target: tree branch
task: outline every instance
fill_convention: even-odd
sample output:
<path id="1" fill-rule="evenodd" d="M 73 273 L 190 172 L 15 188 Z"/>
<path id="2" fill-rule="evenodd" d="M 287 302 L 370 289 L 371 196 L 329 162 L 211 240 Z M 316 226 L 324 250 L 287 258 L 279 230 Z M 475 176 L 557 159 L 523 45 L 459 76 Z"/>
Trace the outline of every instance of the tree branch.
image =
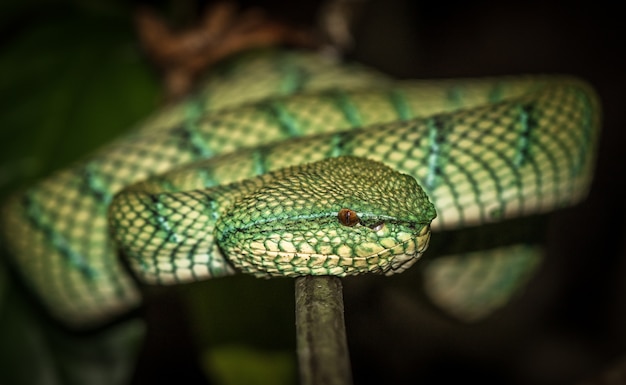
<path id="1" fill-rule="evenodd" d="M 351 372 L 344 319 L 344 312 L 342 284 L 339 278 L 331 276 L 306 276 L 296 278 L 295 283 L 297 350 L 302 385 L 348 385 L 352 384 Z"/>

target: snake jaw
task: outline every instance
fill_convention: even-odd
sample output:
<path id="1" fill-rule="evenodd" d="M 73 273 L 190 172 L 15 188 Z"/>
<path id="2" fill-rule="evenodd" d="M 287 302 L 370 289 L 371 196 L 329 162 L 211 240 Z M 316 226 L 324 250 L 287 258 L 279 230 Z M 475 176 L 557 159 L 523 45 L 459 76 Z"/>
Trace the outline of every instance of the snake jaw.
<path id="1" fill-rule="evenodd" d="M 414 240 L 413 244 L 414 250 L 413 254 L 405 253 L 405 259 L 401 255 L 397 255 L 392 262 L 391 269 L 383 273 L 388 276 L 406 271 L 409 268 L 419 259 L 428 248 L 431 236 L 430 225 L 424 225 Z"/>
<path id="2" fill-rule="evenodd" d="M 245 241 L 240 241 L 237 246 L 226 251 L 232 264 L 239 270 L 260 277 L 293 277 L 305 275 L 329 275 L 342 276 L 372 273 L 391 275 L 405 271 L 417 261 L 427 248 L 430 238 L 430 225 L 422 225 L 417 232 L 407 225 L 387 224 L 377 231 L 365 226 L 358 225 L 349 230 L 360 235 L 350 238 L 336 231 L 330 231 L 323 236 L 319 230 L 315 235 L 306 231 L 300 234 L 273 232 L 259 232 Z M 311 242 L 315 239 L 320 239 L 316 242 Z"/>

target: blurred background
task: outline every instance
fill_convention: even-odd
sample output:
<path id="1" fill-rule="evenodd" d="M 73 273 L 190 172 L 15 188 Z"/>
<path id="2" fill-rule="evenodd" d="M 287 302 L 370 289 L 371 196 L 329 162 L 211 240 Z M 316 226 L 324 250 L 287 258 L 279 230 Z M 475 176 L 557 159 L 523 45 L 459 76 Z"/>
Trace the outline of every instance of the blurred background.
<path id="1" fill-rule="evenodd" d="M 352 26 L 354 44 L 347 57 L 401 78 L 431 78 L 521 74 L 566 73 L 584 78 L 595 87 L 603 102 L 603 124 L 596 173 L 589 199 L 577 207 L 560 210 L 549 217 L 546 228 L 546 261 L 523 293 L 504 308 L 481 322 L 467 325 L 452 320 L 429 305 L 411 285 L 419 279 L 419 268 L 397 277 L 344 279 L 348 338 L 356 384 L 452 383 L 460 380 L 494 384 L 575 384 L 594 380 L 626 358 L 626 314 L 625 139 L 626 109 L 624 105 L 626 55 L 623 15 L 618 4 L 604 0 L 592 2 L 531 1 L 518 4 L 490 0 L 431 2 L 403 0 L 362 0 Z M 0 8 L 0 196 L 51 173 L 125 131 L 160 106 L 164 96 L 158 73 L 140 48 L 132 18 L 137 5 L 150 5 L 177 26 L 191 24 L 211 1 L 4 0 Z M 113 376 L 138 384 L 158 382 L 235 384 L 292 383 L 296 381 L 292 280 L 263 281 L 247 277 L 234 277 L 172 289 L 149 289 L 147 305 L 140 311 L 148 321 L 132 330 L 77 336 L 48 323 L 6 268 L 0 270 L 0 383 L 77 383 L 76 378 L 89 379 L 89 383 L 112 383 L 102 380 Z M 241 8 L 261 6 L 269 15 L 296 25 L 315 27 L 322 1 L 239 1 Z M 613 383 L 626 383 L 626 362 L 619 377 Z"/>

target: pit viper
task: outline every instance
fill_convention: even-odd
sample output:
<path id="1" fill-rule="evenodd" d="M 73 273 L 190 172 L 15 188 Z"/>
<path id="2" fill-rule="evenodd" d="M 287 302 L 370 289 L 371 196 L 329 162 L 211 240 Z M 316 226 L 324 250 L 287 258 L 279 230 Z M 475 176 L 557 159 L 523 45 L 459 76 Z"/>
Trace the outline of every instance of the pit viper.
<path id="1" fill-rule="evenodd" d="M 431 230 L 461 229 L 549 211 L 574 204 L 586 196 L 592 176 L 600 121 L 598 100 L 592 88 L 583 81 L 567 76 L 532 76 L 447 80 L 395 80 L 357 64 L 341 64 L 313 53 L 294 51 L 261 51 L 242 55 L 217 67 L 188 99 L 163 109 L 111 144 L 6 200 L 2 214 L 3 243 L 11 263 L 51 315 L 72 327 L 100 325 L 136 307 L 142 298 L 129 269 L 140 282 L 169 285 L 229 275 L 241 270 L 259 276 L 336 275 L 401 272 L 413 264 L 427 247 Z"/>

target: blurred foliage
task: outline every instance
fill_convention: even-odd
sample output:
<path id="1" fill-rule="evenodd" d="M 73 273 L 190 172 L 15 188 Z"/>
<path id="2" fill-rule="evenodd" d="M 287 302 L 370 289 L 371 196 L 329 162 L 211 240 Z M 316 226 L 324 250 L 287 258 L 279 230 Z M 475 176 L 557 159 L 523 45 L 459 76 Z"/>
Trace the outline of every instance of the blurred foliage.
<path id="1" fill-rule="evenodd" d="M 207 372 L 213 373 L 214 383 L 222 385 L 235 385 L 239 384 L 256 385 L 272 384 L 277 385 L 286 385 L 295 383 L 296 376 L 293 355 L 286 352 L 269 352 L 265 350 L 256 350 L 246 346 L 224 346 L 207 352 L 203 357 Z"/>
<path id="2" fill-rule="evenodd" d="M 141 57 L 133 29 L 130 9 L 109 5 L 104 0 L 99 8 L 98 2 L 84 2 L 89 5 L 44 1 L 40 4 L 32 0 L 29 7 L 4 4 L 2 7 L 15 13 L 12 23 L 3 27 L 5 36 L 0 55 L 0 161 L 0 192 L 4 193 L 20 184 L 31 181 L 65 165 L 124 131 L 157 106 L 159 87 L 145 60 Z M 8 12 L 0 12 L 7 21 Z"/>
<path id="3" fill-rule="evenodd" d="M 106 385 L 127 383 L 134 366 L 138 349 L 144 335 L 144 325 L 141 320 L 135 319 L 95 332 L 83 335 L 64 331 L 41 315 L 18 290 L 8 290 L 0 301 L 0 378 L 0 383 L 9 385 L 14 384 L 61 385 L 99 384 Z"/>
<path id="4" fill-rule="evenodd" d="M 246 275 L 237 275 L 232 277 L 208 281 L 181 287 L 178 291 L 186 310 L 195 345 L 199 349 L 200 364 L 206 375 L 213 383 L 226 385 L 243 384 L 283 384 L 296 383 L 295 329 L 294 316 L 293 279 L 282 279 L 262 280 Z"/>

